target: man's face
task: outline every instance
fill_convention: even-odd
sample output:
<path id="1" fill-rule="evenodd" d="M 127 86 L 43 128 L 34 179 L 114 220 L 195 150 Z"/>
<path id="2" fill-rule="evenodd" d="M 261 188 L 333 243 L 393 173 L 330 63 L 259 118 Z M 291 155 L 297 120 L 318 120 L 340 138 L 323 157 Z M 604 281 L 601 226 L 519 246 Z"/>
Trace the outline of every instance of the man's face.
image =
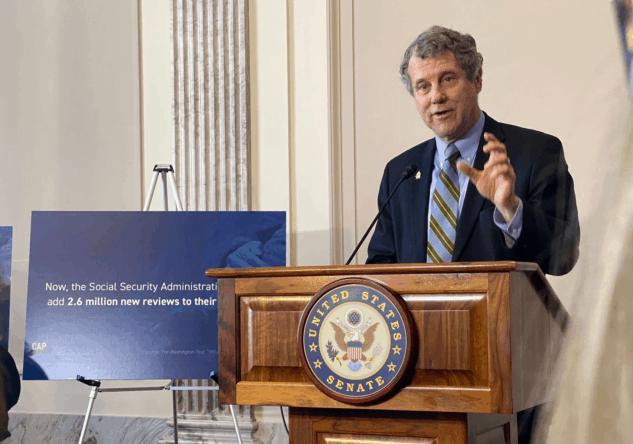
<path id="1" fill-rule="evenodd" d="M 420 59 L 412 56 L 409 63 L 409 74 L 412 84 L 416 106 L 426 125 L 441 139 L 449 143 L 453 143 L 465 135 L 474 125 L 479 117 L 480 111 L 477 101 L 477 95 L 482 89 L 482 74 L 481 69 L 474 82 L 469 81 L 466 73 L 452 52 L 447 51 L 434 58 L 430 59 Z"/>

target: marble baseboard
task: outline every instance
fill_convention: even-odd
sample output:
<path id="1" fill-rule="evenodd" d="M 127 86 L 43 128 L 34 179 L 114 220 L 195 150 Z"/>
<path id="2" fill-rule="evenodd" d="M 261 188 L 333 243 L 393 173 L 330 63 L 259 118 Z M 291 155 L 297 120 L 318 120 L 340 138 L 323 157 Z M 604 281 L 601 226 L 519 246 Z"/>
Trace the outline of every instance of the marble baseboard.
<path id="1" fill-rule="evenodd" d="M 254 437 L 262 444 L 289 444 L 289 437 L 283 424 L 282 423 L 260 422 L 258 430 L 254 433 Z"/>
<path id="2" fill-rule="evenodd" d="M 156 444 L 160 442 L 173 442 L 173 429 L 168 423 L 172 418 L 144 418 L 97 416 L 91 416 L 87 432 L 83 444 Z M 79 437 L 84 419 L 84 415 L 9 413 L 9 430 L 12 436 L 1 444 L 67 444 L 78 443 Z M 253 438 L 257 444 L 289 444 L 288 435 L 281 420 L 277 415 L 278 409 L 266 407 L 272 411 L 273 415 L 263 414 L 258 414 L 258 428 L 253 434 Z M 185 430 L 179 430 L 179 444 L 220 442 L 214 441 L 189 439 Z M 227 436 L 226 443 L 236 442 L 235 438 Z"/>
<path id="3" fill-rule="evenodd" d="M 13 435 L 1 444 L 65 444 L 78 443 L 84 419 L 82 415 L 9 413 L 9 431 Z M 173 430 L 167 424 L 167 420 L 162 418 L 137 418 L 125 417 L 91 416 L 83 444 L 156 444 L 164 436 L 173 434 Z"/>
<path id="4" fill-rule="evenodd" d="M 267 406 L 258 406 L 254 408 L 255 418 L 259 426 L 253 436 L 262 444 L 289 444 L 289 437 L 285 427 L 283 421 L 279 407 Z M 283 407 L 286 424 L 289 422 L 289 412 L 287 407 Z"/>
<path id="5" fill-rule="evenodd" d="M 230 415 L 225 413 L 216 412 L 213 420 L 205 415 L 186 415 L 178 418 L 178 440 L 179 444 L 196 444 L 200 443 L 209 444 L 238 444 L 235 432 L 235 426 Z M 250 415 L 245 416 L 238 416 L 238 421 L 241 440 L 243 444 L 261 444 L 254 436 L 254 433 L 258 430 L 259 426 L 258 422 L 251 421 Z M 160 440 L 158 444 L 174 444 L 175 440 L 172 434 Z M 173 421 L 169 420 L 167 422 L 169 426 L 173 427 Z"/>

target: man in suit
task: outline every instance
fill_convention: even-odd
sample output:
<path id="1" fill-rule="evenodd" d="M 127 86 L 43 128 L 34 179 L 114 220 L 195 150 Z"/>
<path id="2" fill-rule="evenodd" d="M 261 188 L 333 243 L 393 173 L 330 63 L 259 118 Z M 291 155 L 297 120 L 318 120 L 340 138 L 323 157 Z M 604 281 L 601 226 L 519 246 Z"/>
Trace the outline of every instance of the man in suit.
<path id="1" fill-rule="evenodd" d="M 573 183 L 566 164 L 561 143 L 557 138 L 543 133 L 498 122 L 480 110 L 477 99 L 482 87 L 482 57 L 470 35 L 435 26 L 421 34 L 406 50 L 400 71 L 403 82 L 414 99 L 417 109 L 426 125 L 435 133 L 435 137 L 412 148 L 393 159 L 386 166 L 378 196 L 379 208 L 383 205 L 408 165 L 415 164 L 419 170 L 416 176 L 403 182 L 381 215 L 368 247 L 368 263 L 401 263 L 489 261 L 508 260 L 536 262 L 546 274 L 559 275 L 569 272 L 577 261 L 580 232 Z"/>
<path id="2" fill-rule="evenodd" d="M 540 132 L 498 122 L 480 110 L 477 99 L 482 87 L 482 58 L 471 35 L 436 26 L 421 34 L 406 50 L 400 69 L 402 79 L 426 125 L 435 133 L 435 137 L 412 148 L 393 159 L 386 166 L 377 201 L 381 208 L 409 165 L 416 165 L 419 171 L 415 177 L 404 181 L 384 210 L 368 247 L 368 263 L 403 263 L 489 261 L 508 260 L 536 262 L 546 274 L 559 275 L 569 272 L 577 261 L 580 232 L 573 183 L 566 164 L 561 143 L 557 138 Z M 534 407 L 518 414 L 519 443 L 529 444 L 538 408 Z"/>

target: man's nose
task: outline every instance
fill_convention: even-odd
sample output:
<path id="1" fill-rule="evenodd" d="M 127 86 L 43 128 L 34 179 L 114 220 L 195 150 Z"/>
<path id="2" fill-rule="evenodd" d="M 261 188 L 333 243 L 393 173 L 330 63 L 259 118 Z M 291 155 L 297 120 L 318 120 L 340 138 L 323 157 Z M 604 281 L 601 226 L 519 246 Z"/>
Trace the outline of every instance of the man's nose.
<path id="1" fill-rule="evenodd" d="M 432 103 L 440 103 L 445 102 L 447 98 L 445 93 L 443 89 L 440 86 L 433 88 L 431 97 Z"/>

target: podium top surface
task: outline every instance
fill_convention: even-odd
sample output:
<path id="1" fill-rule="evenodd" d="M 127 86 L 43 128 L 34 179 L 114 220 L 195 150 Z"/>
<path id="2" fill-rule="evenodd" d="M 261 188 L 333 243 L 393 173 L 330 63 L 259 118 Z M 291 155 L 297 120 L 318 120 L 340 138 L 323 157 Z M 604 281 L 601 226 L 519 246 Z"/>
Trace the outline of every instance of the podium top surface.
<path id="1" fill-rule="evenodd" d="M 519 271 L 537 273 L 545 280 L 544 276 L 538 265 L 534 263 L 507 261 L 498 261 L 494 262 L 469 262 L 434 264 L 375 264 L 353 265 L 318 266 L 276 267 L 208 269 L 205 276 L 215 278 L 262 277 L 343 275 L 358 274 L 368 275 L 375 274 L 398 274 L 413 273 L 417 274 L 448 273 L 482 273 Z"/>

